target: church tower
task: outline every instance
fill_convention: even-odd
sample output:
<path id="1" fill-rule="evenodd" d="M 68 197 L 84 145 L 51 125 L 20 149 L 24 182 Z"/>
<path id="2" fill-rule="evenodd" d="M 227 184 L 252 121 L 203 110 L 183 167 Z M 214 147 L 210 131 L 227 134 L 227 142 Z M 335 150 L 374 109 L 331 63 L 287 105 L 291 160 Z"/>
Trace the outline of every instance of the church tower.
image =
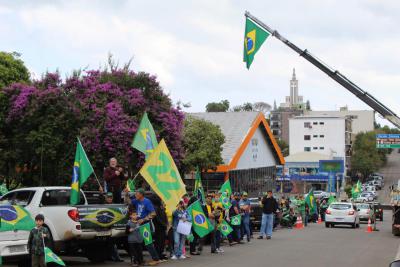
<path id="1" fill-rule="evenodd" d="M 293 70 L 292 78 L 290 81 L 290 106 L 292 106 L 292 107 L 296 105 L 301 101 L 299 101 L 298 90 L 298 81 L 296 78 L 295 67 Z"/>

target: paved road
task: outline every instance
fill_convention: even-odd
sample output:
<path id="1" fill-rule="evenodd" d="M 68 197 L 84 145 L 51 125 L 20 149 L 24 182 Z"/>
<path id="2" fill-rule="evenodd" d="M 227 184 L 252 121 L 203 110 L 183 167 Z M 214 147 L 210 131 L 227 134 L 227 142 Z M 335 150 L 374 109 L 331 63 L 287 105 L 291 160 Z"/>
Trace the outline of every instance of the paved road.
<path id="1" fill-rule="evenodd" d="M 381 203 L 385 203 L 389 204 L 390 202 L 390 192 L 389 187 L 394 184 L 397 183 L 397 180 L 400 179 L 400 154 L 397 149 L 393 149 L 395 150 L 389 155 L 388 154 L 388 159 L 387 163 L 379 172 L 383 174 L 385 181 L 385 185 L 383 189 L 384 190 L 379 191 L 379 194 L 378 199 Z"/>
<path id="2" fill-rule="evenodd" d="M 267 266 L 282 267 L 294 266 L 299 267 L 319 266 L 330 267 L 347 266 L 356 267 L 385 267 L 395 258 L 399 245 L 399 239 L 391 235 L 390 212 L 385 211 L 384 223 L 378 222 L 379 232 L 366 233 L 366 225 L 362 224 L 360 229 L 342 228 L 327 228 L 322 224 L 313 224 L 302 230 L 295 230 L 281 229 L 274 233 L 272 240 L 252 240 L 251 244 L 237 245 L 232 247 L 224 246 L 225 251 L 224 255 L 209 254 L 209 247 L 205 248 L 203 255 L 180 261 L 170 261 L 159 265 L 166 267 L 178 266 L 202 267 L 206 266 L 211 267 L 240 267 L 244 266 L 249 267 Z M 114 263 L 108 262 L 102 265 L 94 265 L 81 258 L 65 258 L 67 265 L 76 267 L 85 266 L 127 266 L 128 257 L 124 255 L 125 263 Z"/>

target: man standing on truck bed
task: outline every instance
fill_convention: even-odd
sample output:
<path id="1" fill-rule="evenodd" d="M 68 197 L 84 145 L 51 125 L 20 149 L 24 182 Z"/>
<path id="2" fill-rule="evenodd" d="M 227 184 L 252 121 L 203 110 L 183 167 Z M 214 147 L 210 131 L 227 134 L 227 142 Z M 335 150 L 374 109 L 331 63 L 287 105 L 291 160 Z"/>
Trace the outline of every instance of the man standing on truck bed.
<path id="1" fill-rule="evenodd" d="M 117 204 L 121 203 L 121 192 L 122 184 L 124 180 L 123 170 L 122 168 L 117 166 L 117 159 L 112 157 L 109 161 L 109 167 L 107 167 L 104 171 L 103 177 L 107 183 L 108 192 L 112 192 L 113 194 L 113 203 Z"/>

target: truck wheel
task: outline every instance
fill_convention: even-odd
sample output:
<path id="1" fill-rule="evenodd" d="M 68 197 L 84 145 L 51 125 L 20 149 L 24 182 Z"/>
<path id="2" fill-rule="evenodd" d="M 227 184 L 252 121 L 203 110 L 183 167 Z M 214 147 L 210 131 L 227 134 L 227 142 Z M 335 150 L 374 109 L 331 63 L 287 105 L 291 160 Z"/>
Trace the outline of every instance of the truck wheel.
<path id="1" fill-rule="evenodd" d="M 93 245 L 95 244 L 90 245 L 85 248 L 86 258 L 87 256 L 88 260 L 94 263 L 100 263 L 104 262 L 107 258 L 108 254 L 109 254 L 107 250 L 107 244 L 105 243 L 99 243 L 101 244 Z"/>
<path id="2" fill-rule="evenodd" d="M 329 228 L 330 224 L 329 226 L 329 223 L 326 222 L 325 225 L 326 228 Z"/>

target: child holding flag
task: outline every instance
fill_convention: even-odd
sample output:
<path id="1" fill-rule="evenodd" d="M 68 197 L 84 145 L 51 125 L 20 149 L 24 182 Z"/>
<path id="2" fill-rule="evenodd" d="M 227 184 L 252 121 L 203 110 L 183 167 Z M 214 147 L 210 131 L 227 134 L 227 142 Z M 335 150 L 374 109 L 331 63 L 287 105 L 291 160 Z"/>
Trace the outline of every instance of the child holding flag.
<path id="1" fill-rule="evenodd" d="M 44 243 L 48 240 L 48 236 L 49 234 L 47 228 L 43 227 L 44 221 L 44 217 L 42 214 L 38 214 L 35 218 L 36 227 L 31 230 L 29 235 L 27 247 L 32 260 L 32 267 L 45 267 L 45 256 L 44 249 L 45 245 Z"/>
<path id="2" fill-rule="evenodd" d="M 139 230 L 140 226 L 138 219 L 139 218 L 136 212 L 136 210 L 132 210 L 130 214 L 130 219 L 127 224 L 126 227 L 126 232 L 128 236 L 129 252 L 131 259 L 132 266 L 136 266 L 143 265 L 143 253 L 142 248 L 143 238 Z"/>

